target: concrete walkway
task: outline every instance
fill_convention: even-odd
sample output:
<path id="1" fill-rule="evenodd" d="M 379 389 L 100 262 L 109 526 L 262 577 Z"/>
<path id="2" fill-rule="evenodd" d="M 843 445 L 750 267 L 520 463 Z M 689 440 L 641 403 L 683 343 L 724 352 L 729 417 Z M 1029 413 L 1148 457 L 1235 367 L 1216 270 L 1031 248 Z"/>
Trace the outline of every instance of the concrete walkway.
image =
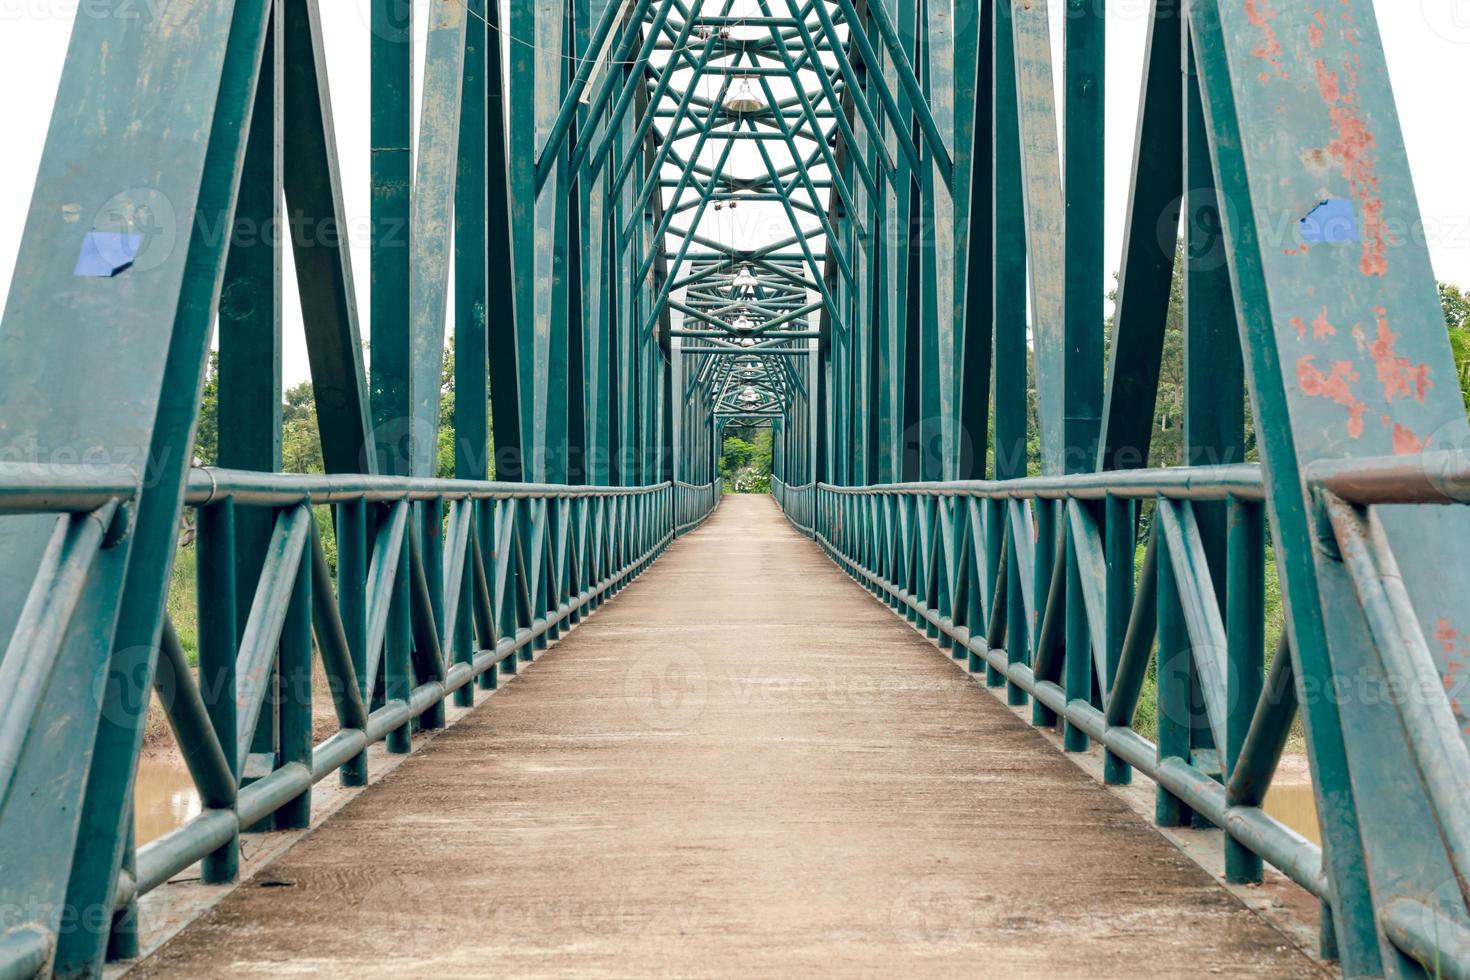
<path id="1" fill-rule="evenodd" d="M 968 977 L 1317 976 L 1316 966 L 890 613 L 838 571 L 814 544 L 794 533 L 768 497 L 727 497 L 716 515 L 524 674 L 361 796 L 140 966 L 146 976 L 334 974 L 397 976 L 963 976 Z"/>

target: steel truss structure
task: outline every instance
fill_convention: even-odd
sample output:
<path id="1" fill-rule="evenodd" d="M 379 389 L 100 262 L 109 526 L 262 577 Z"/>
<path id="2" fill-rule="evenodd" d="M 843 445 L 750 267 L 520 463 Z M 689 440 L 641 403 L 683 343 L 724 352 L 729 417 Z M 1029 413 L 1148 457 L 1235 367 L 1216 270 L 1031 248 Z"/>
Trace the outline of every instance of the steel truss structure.
<path id="1" fill-rule="evenodd" d="M 408 752 L 413 727 L 432 728 L 592 611 L 713 510 L 725 427 L 771 426 L 777 503 L 842 567 L 1077 751 L 1101 742 L 1113 783 L 1142 771 L 1158 784 L 1158 822 L 1222 827 L 1229 877 L 1250 882 L 1269 861 L 1323 901 L 1323 947 L 1351 976 L 1470 976 L 1470 701 L 1465 694 L 1470 469 L 1455 454 L 1470 436 L 1427 254 L 1412 234 L 1420 218 L 1370 0 L 1312 6 L 1219 0 L 1152 4 L 1116 313 L 1104 327 L 1105 4 L 1067 0 L 417 0 L 428 27 L 415 65 L 415 0 L 371 0 L 371 148 L 338 145 L 319 0 L 100 0 L 76 23 L 0 336 L 0 977 L 90 975 L 137 950 L 137 897 L 198 860 L 209 883 L 235 879 L 241 830 L 305 826 L 315 781 L 364 782 L 369 743 Z M 201 795 L 202 815 L 141 849 L 133 842 L 132 789 L 150 691 L 158 691 Z M 280 473 L 284 249 L 292 249 L 326 475 Z M 1172 284 L 1183 261 L 1186 468 L 1146 470 Z M 1309 746 L 1324 845 L 1310 844 L 1259 808 L 1296 718 Z M 371 151 L 371 289 L 365 330 L 347 242 L 340 153 Z M 164 610 L 183 514 L 196 525 L 201 648 L 191 667 Z M 218 348 L 218 466 L 192 466 L 210 346 Z M 312 745 L 312 651 L 329 679 L 339 731 Z M 1280 579 L 1288 626 L 1268 658 L 1263 604 L 1268 550 Z M 455 356 L 453 440 L 439 430 L 450 325 Z M 1156 739 L 1130 727 L 1147 684 L 1160 704 Z M 1247 403 L 1261 462 L 1245 462 Z M 1062 26 L 1064 59 L 1052 65 L 1052 21 Z"/>
<path id="2" fill-rule="evenodd" d="M 1465 508 L 1467 422 L 1426 248 L 1395 230 L 1421 222 L 1371 2 L 1294 5 L 1213 0 L 1153 5 L 1145 60 L 1114 328 L 1106 335 L 1102 304 L 1104 4 L 1057 4 L 1065 57 L 1054 69 L 1046 4 L 995 0 L 964 26 L 921 16 L 929 32 L 892 31 L 893 9 L 875 3 L 852 33 L 884 41 L 854 54 L 899 97 L 915 77 L 957 166 L 948 182 L 917 173 L 911 186 L 922 222 L 933 194 L 940 321 L 925 316 L 928 273 L 863 276 L 899 309 L 848 298 L 849 331 L 823 350 L 814 476 L 795 470 L 774 488 L 789 517 L 847 571 L 1045 726 L 1062 725 L 1068 751 L 1103 744 L 1108 782 L 1127 782 L 1136 768 L 1157 782 L 1159 824 L 1222 827 L 1228 877 L 1253 882 L 1267 860 L 1324 901 L 1322 948 L 1352 976 L 1470 976 L 1466 833 L 1470 708 L 1464 689 Z M 1175 263 L 1182 262 L 1186 468 L 1146 470 Z M 1320 849 L 1259 809 L 1296 720 L 1305 730 L 1324 844 Z M 1267 657 L 1263 602 L 1268 537 L 1287 613 L 1281 644 Z M 1157 737 L 1131 728 L 1144 684 L 1157 685 Z M 910 111 L 920 163 L 943 158 L 917 104 Z M 1245 464 L 1247 403 L 1262 463 Z M 876 208 L 862 213 L 880 228 L 914 226 Z M 1039 442 L 1040 475 L 1027 475 L 1028 438 Z"/>

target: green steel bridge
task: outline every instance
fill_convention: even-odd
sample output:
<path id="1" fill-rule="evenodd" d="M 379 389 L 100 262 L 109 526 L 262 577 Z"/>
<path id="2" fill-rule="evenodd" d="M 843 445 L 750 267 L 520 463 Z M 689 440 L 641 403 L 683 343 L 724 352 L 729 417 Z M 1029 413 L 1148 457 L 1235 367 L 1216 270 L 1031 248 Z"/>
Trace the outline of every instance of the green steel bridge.
<path id="1" fill-rule="evenodd" d="M 1083 0 L 418 0 L 428 26 L 416 49 L 414 0 L 371 0 L 371 79 L 329 77 L 320 0 L 95 0 L 77 17 L 0 334 L 0 977 L 102 976 L 169 938 L 142 910 L 178 891 L 215 908 L 138 968 L 143 974 L 394 968 L 402 973 L 1196 972 L 1470 978 L 1470 470 L 1467 421 L 1426 248 L 1371 0 L 1155 0 L 1150 9 L 1138 118 L 1108 120 L 1135 133 L 1123 255 L 1104 254 L 1105 2 Z M 496 918 L 497 903 L 541 881 L 592 890 L 616 879 L 690 917 L 594 939 L 600 960 L 557 931 L 558 917 Z M 199 813 L 147 843 L 134 833 L 133 787 L 155 694 L 197 786 Z M 282 307 L 299 296 L 326 473 L 281 472 Z M 1175 279 L 1183 285 L 1185 467 L 1148 468 L 1166 325 Z M 859 678 L 873 687 L 834 706 L 719 692 L 692 664 L 743 664 L 756 680 Z M 1261 808 L 1293 730 L 1304 736 L 1322 841 L 1313 843 Z M 722 498 L 717 461 L 731 427 L 773 430 L 773 498 Z M 1319 920 L 1310 957 L 1244 914 L 1227 885 L 1293 888 Z M 908 886 L 929 847 L 963 885 L 919 897 L 918 952 L 886 942 L 870 914 Z M 371 266 L 353 275 L 340 159 L 371 150 Z M 197 556 L 198 662 L 166 613 L 182 526 Z M 1159 828 L 1211 828 L 1218 884 L 1116 800 L 1143 791 Z M 347 90 L 371 100 L 371 148 L 339 143 L 332 116 Z M 210 352 L 217 351 L 217 461 L 197 466 L 195 446 Z M 657 714 L 631 742 L 615 701 L 636 701 L 636 670 L 654 686 Z M 1023 918 L 968 915 L 973 888 Z M 1286 610 L 1279 642 L 1265 622 L 1269 578 Z M 736 829 L 689 816 L 713 798 Z M 363 880 L 391 915 L 362 920 Z M 316 826 L 275 864 L 258 853 Z M 453 411 L 440 375 L 453 339 Z M 357 796 L 324 821 L 327 791 Z M 1107 319 L 1106 274 L 1118 268 L 1116 309 Z M 598 753 L 623 768 L 595 782 Z"/>

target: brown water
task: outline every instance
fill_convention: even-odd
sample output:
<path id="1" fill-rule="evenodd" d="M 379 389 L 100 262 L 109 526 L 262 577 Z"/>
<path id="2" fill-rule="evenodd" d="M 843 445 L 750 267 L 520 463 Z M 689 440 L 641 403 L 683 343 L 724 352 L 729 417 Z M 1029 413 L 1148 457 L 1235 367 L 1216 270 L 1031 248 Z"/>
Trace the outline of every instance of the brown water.
<path id="1" fill-rule="evenodd" d="M 136 842 L 139 846 L 181 825 L 199 813 L 201 808 L 200 801 L 191 776 L 181 760 L 169 753 L 160 753 L 140 759 L 134 793 L 135 802 Z"/>
<path id="2" fill-rule="evenodd" d="M 1290 782 L 1282 784 L 1274 784 L 1269 790 L 1263 804 L 1264 811 L 1308 839 L 1320 845 L 1321 837 L 1313 786 L 1310 782 Z"/>

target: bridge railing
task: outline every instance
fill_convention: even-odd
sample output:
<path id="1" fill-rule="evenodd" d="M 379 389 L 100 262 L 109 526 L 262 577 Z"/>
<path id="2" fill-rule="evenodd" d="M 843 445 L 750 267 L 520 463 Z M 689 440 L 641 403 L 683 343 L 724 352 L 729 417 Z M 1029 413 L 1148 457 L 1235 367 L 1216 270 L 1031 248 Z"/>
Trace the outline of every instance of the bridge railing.
<path id="1" fill-rule="evenodd" d="M 716 479 L 713 483 L 702 485 L 691 484 L 676 480 L 673 484 L 675 497 L 675 536 L 686 534 L 704 522 L 718 505 L 723 491 L 722 481 Z"/>
<path id="2" fill-rule="evenodd" d="M 1136 768 L 1157 784 L 1156 821 L 1161 825 L 1211 824 L 1223 830 L 1225 876 L 1235 882 L 1261 881 L 1264 859 L 1324 902 L 1323 954 L 1333 952 L 1331 903 L 1371 898 L 1346 893 L 1363 884 L 1329 880 L 1321 848 L 1261 809 L 1298 716 L 1298 691 L 1323 697 L 1340 678 L 1296 678 L 1287 628 L 1266 656 L 1266 517 L 1261 469 L 1251 464 L 988 482 L 929 483 L 850 488 L 820 484 L 815 488 L 814 538 L 842 568 L 994 687 L 1006 687 L 1009 704 L 1030 705 L 1033 724 L 1062 727 L 1064 748 L 1084 752 L 1094 740 L 1104 748 L 1104 781 L 1127 784 Z M 1470 752 L 1453 704 L 1459 637 L 1441 623 L 1432 646 L 1407 594 L 1383 525 L 1394 506 L 1470 503 L 1470 466 L 1462 453 L 1427 454 L 1312 466 L 1308 469 L 1323 545 L 1334 544 L 1356 592 L 1389 690 L 1415 694 L 1392 699 L 1423 780 L 1427 808 L 1459 881 L 1470 877 Z M 1470 932 L 1455 914 L 1454 899 L 1405 891 L 1375 899 L 1382 932 L 1406 955 L 1424 965 L 1470 963 Z M 1134 727 L 1149 693 L 1158 712 L 1155 738 Z M 776 495 L 799 528 L 804 500 L 785 486 Z M 1318 815 L 1323 825 L 1353 816 L 1327 806 Z"/>
<path id="3" fill-rule="evenodd" d="M 1174 826 L 1207 822 L 1225 830 L 1227 876 L 1236 882 L 1260 881 L 1264 858 L 1323 901 L 1331 900 L 1319 846 L 1260 809 L 1297 713 L 1291 663 L 1284 638 L 1269 659 L 1265 647 L 1263 490 L 1259 466 L 1241 465 L 993 482 L 930 483 L 848 488 L 819 484 L 815 491 L 814 537 L 845 570 L 994 687 L 1005 686 L 1011 705 L 1031 704 L 1034 724 L 1063 727 L 1065 748 L 1083 752 L 1094 739 L 1105 748 L 1105 781 L 1126 784 L 1135 768 L 1157 782 L 1157 822 Z M 1132 728 L 1141 702 L 1151 692 L 1157 706 L 1157 739 Z"/>
<path id="4" fill-rule="evenodd" d="M 771 493 L 791 524 L 803 534 L 809 537 L 813 535 L 813 518 L 817 485 L 813 483 L 796 486 L 789 485 L 773 474 L 771 480 Z"/>
<path id="5" fill-rule="evenodd" d="M 194 512 L 199 646 L 197 675 L 171 622 L 165 617 L 153 685 L 199 794 L 202 812 L 173 831 L 127 853 L 115 894 L 114 955 L 127 956 L 135 947 L 133 904 L 138 897 L 200 860 L 204 882 L 221 884 L 237 877 L 241 831 L 307 827 L 313 785 L 338 770 L 345 786 L 367 782 L 367 746 L 386 739 L 388 752 L 409 752 L 412 731 L 444 726 L 447 701 L 473 706 L 475 687 L 491 689 L 642 572 L 675 537 L 708 516 L 718 501 L 718 486 L 579 487 L 386 477 L 273 474 L 204 468 L 190 473 L 185 504 Z M 132 471 L 0 465 L 0 513 L 56 514 L 50 547 L 0 669 L 0 808 L 25 750 L 42 750 L 28 738 L 92 561 L 112 539 L 127 533 L 127 512 L 138 494 Z M 49 954 L 50 935 L 0 931 L 0 970 Z M 318 742 L 313 739 L 313 651 L 330 696 L 336 732 Z"/>
<path id="6" fill-rule="evenodd" d="M 1463 452 L 1432 452 L 1423 454 L 1315 464 L 1306 469 L 1307 482 L 1315 491 L 1319 525 L 1330 530 L 1330 541 L 1349 578 L 1372 640 L 1370 645 L 1393 696 L 1386 698 L 1396 713 L 1423 786 L 1427 807 L 1458 882 L 1470 881 L 1470 730 L 1455 717 L 1462 710 L 1467 649 L 1460 634 L 1443 618 L 1438 619 L 1431 646 L 1422 617 L 1415 611 L 1386 529 L 1395 509 L 1410 505 L 1449 505 L 1470 503 L 1470 462 Z M 1441 895 L 1402 894 L 1379 904 L 1376 918 L 1385 935 L 1407 956 L 1448 976 L 1470 976 L 1470 930 Z"/>

